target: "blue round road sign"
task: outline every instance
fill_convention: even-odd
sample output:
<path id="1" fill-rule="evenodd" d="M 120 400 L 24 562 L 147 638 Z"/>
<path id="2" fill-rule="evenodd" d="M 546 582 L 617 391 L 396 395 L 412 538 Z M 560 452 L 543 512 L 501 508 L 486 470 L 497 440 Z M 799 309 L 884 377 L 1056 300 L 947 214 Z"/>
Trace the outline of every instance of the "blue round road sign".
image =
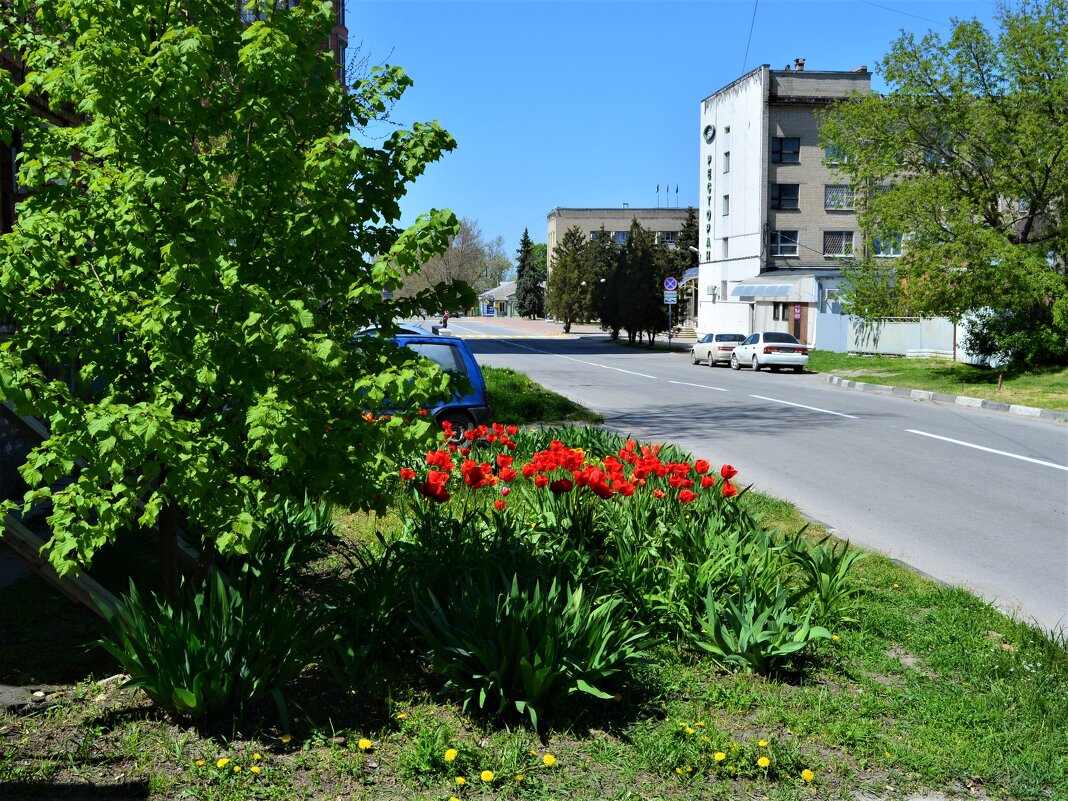
<path id="1" fill-rule="evenodd" d="M 678 282 L 676 278 L 672 277 L 667 277 L 664 281 L 664 288 L 669 291 L 677 290 L 678 286 Z"/>

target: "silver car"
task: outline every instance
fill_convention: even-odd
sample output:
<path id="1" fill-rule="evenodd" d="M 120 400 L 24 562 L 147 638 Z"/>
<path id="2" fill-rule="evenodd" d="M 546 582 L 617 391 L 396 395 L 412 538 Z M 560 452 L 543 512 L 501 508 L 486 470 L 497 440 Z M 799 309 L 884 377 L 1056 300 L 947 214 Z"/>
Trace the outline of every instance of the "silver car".
<path id="1" fill-rule="evenodd" d="M 756 371 L 766 366 L 774 373 L 783 367 L 790 367 L 796 372 L 802 372 L 808 361 L 808 347 L 802 344 L 792 335 L 782 332 L 758 332 L 752 334 L 734 349 L 730 361 L 731 368 L 737 370 L 743 365 L 750 366 Z"/>
<path id="2" fill-rule="evenodd" d="M 695 365 L 706 361 L 709 367 L 714 366 L 718 363 L 729 363 L 733 351 L 736 345 L 745 339 L 745 335 L 734 333 L 709 333 L 700 338 L 691 349 L 691 363 Z"/>

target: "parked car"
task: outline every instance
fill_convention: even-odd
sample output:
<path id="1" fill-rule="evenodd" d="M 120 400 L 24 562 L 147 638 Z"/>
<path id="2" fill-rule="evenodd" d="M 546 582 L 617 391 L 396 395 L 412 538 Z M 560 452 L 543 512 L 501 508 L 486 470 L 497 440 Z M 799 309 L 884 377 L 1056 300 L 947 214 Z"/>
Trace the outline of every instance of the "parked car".
<path id="1" fill-rule="evenodd" d="M 766 366 L 774 373 L 783 367 L 790 367 L 796 372 L 801 372 L 808 361 L 808 348 L 800 343 L 793 335 L 782 332 L 758 332 L 752 334 L 734 348 L 730 361 L 731 368 L 737 370 L 743 365 L 751 366 L 756 371 Z"/>
<path id="2" fill-rule="evenodd" d="M 438 332 L 429 330 L 413 323 L 405 322 L 395 322 L 396 330 L 397 335 L 414 336 L 431 336 Z M 358 331 L 355 336 L 366 336 L 379 333 L 381 329 L 377 326 L 366 326 Z"/>
<path id="3" fill-rule="evenodd" d="M 691 349 L 691 364 L 696 364 L 707 361 L 708 366 L 714 366 L 718 363 L 729 363 L 731 355 L 736 345 L 745 340 L 745 335 L 734 333 L 709 333 L 700 338 Z"/>
<path id="4" fill-rule="evenodd" d="M 455 378 L 466 393 L 462 395 L 458 392 L 449 400 L 441 402 L 429 409 L 439 425 L 448 420 L 456 431 L 461 432 L 489 422 L 492 415 L 486 384 L 480 367 L 466 342 L 462 339 L 454 337 L 442 337 L 427 333 L 421 336 L 402 334 L 393 337 L 395 342 L 436 363 L 441 369 Z"/>

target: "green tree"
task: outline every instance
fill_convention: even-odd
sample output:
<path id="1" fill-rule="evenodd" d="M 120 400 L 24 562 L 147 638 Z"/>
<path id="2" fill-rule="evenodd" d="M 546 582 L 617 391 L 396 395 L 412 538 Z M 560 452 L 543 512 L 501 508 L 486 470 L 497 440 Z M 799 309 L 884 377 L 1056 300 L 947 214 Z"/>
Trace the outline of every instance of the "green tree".
<path id="1" fill-rule="evenodd" d="M 585 236 L 580 228 L 573 226 L 566 230 L 554 254 L 552 269 L 549 273 L 547 284 L 547 311 L 549 315 L 563 323 L 564 333 L 570 332 L 572 323 L 587 318 L 590 310 L 590 272 Z"/>
<path id="2" fill-rule="evenodd" d="M 529 236 L 529 232 L 525 228 L 517 254 L 516 312 L 520 316 L 534 318 L 544 316 L 545 298 L 544 283 L 546 279 L 544 266 L 538 263 L 534 251 L 534 244 Z"/>
<path id="3" fill-rule="evenodd" d="M 948 42 L 932 32 L 919 40 L 907 33 L 898 39 L 880 65 L 891 92 L 859 96 L 835 106 L 822 121 L 821 139 L 858 194 L 858 219 L 867 236 L 867 246 L 852 269 L 847 309 L 861 316 L 881 315 L 891 306 L 899 313 L 961 317 L 980 311 L 991 326 L 969 346 L 988 355 L 1009 355 L 1025 363 L 1068 363 L 1068 149 L 1064 133 L 1068 128 L 1068 3 L 1064 0 L 1023 0 L 1014 7 L 1002 6 L 998 13 L 999 31 L 990 34 L 978 21 L 958 21 Z M 890 261 L 877 255 L 901 243 L 901 257 Z"/>
<path id="4" fill-rule="evenodd" d="M 25 506 L 51 500 L 50 562 L 63 574 L 78 571 L 124 527 L 159 526 L 162 541 L 172 542 L 179 523 L 211 549 L 254 549 L 261 515 L 290 498 L 332 498 L 357 509 L 381 505 L 396 459 L 424 442 L 430 428 L 424 417 L 376 419 L 365 410 L 414 408 L 446 391 L 446 378 L 379 337 L 349 345 L 355 329 L 425 306 L 462 302 L 462 292 L 428 292 L 393 304 L 382 299 L 432 254 L 444 250 L 458 226 L 451 211 L 432 211 L 405 231 L 393 226 L 406 185 L 455 142 L 436 122 L 396 131 L 377 147 L 361 144 L 346 131 L 363 129 L 411 83 L 400 68 L 377 69 L 346 91 L 337 83 L 333 59 L 320 48 L 333 21 L 330 3 L 260 4 L 261 18 L 246 27 L 232 4 L 206 0 L 162 3 L 145 0 L 62 0 L 41 4 L 17 0 L 5 5 L 0 44 L 28 67 L 22 87 L 0 72 L 0 137 L 21 130 L 20 183 L 32 189 L 13 231 L 0 239 L 0 317 L 14 322 L 14 332 L 0 347 L 0 399 L 47 422 L 52 436 L 32 452 L 20 472 L 32 489 Z M 70 127 L 51 126 L 32 116 L 27 94 L 77 112 L 80 122 Z"/>
<path id="5" fill-rule="evenodd" d="M 662 301 L 662 279 L 666 268 L 661 247 L 655 243 L 653 235 L 634 218 L 629 231 L 627 241 L 621 248 L 618 278 L 622 289 L 622 327 L 626 329 L 629 341 L 633 344 L 648 333 L 651 345 L 657 331 L 666 330 L 666 313 Z"/>
<path id="6" fill-rule="evenodd" d="M 593 237 L 588 245 L 588 253 L 589 267 L 593 285 L 592 300 L 594 314 L 599 318 L 602 329 L 610 332 L 613 341 L 617 340 L 623 326 L 622 305 L 626 290 L 620 270 L 620 250 L 613 240 L 610 234 L 603 226 Z"/>
<path id="7" fill-rule="evenodd" d="M 699 228 L 696 209 L 690 206 L 687 211 L 687 215 L 677 237 L 675 247 L 668 251 L 669 275 L 673 275 L 681 280 L 687 270 L 699 266 L 699 254 L 690 248 L 697 248 L 699 240 Z"/>

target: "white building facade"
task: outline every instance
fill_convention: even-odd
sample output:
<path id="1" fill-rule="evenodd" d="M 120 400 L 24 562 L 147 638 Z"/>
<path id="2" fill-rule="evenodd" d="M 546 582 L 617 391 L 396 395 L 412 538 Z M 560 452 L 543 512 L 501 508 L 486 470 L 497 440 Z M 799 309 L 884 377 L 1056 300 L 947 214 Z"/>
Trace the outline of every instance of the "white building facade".
<path id="1" fill-rule="evenodd" d="M 829 350 L 844 350 L 848 326 L 836 301 L 841 261 L 863 245 L 847 180 L 834 168 L 833 159 L 819 146 L 817 112 L 839 99 L 870 91 L 870 74 L 864 66 L 849 72 L 805 71 L 803 60 L 797 59 L 793 69 L 775 70 L 764 64 L 702 100 L 701 109 L 698 310 L 697 333 L 773 331 L 791 332 L 803 343 Z"/>

